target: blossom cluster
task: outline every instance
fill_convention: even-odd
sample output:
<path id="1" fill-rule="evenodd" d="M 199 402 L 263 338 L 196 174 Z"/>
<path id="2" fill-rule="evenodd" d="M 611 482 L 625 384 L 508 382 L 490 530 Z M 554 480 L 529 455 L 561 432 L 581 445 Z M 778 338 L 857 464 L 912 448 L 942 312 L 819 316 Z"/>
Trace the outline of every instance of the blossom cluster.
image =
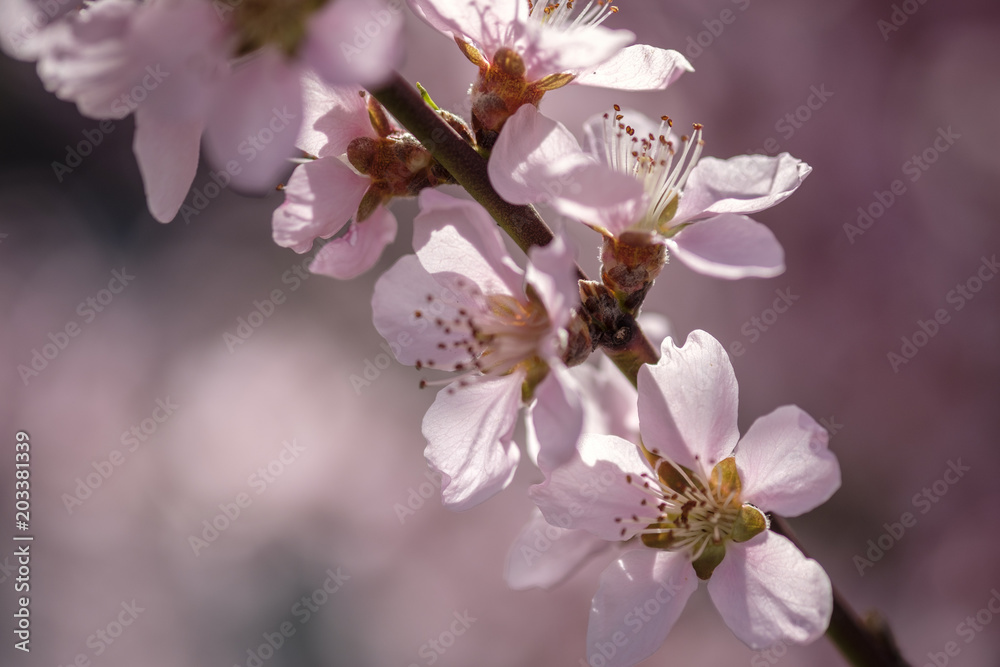
<path id="1" fill-rule="evenodd" d="M 708 332 L 693 331 L 683 344 L 654 323 L 643 333 L 637 322 L 644 300 L 671 256 L 703 275 L 727 279 L 776 276 L 784 270 L 784 252 L 773 231 L 748 216 L 784 201 L 810 173 L 810 166 L 788 154 L 708 158 L 700 123 L 683 133 L 666 114 L 655 120 L 619 106 L 597 112 L 581 129 L 584 140 L 542 111 L 544 97 L 570 84 L 658 92 L 694 68 L 676 51 L 635 43 L 635 33 L 614 27 L 619 9 L 609 0 L 407 0 L 411 12 L 447 37 L 476 68 L 466 119 L 439 107 L 422 91 L 436 118 L 485 161 L 491 188 L 510 205 L 545 205 L 598 234 L 602 267 L 599 281 L 582 276 L 570 240 L 559 233 L 546 245 L 529 248 L 524 266 L 514 259 L 489 212 L 478 202 L 438 188 L 464 182 L 378 101 L 402 58 L 402 5 L 368 0 L 98 0 L 48 16 L 36 0 L 0 0 L 13 30 L 0 43 L 12 56 L 35 61 L 45 87 L 95 119 L 135 117 L 134 149 L 152 216 L 165 223 L 176 216 L 192 183 L 202 145 L 208 162 L 229 172 L 236 188 L 253 191 L 283 183 L 284 200 L 271 218 L 274 242 L 302 254 L 320 245 L 309 268 L 330 278 L 351 279 L 373 268 L 400 227 L 390 208 L 396 197 L 417 197 L 420 211 L 412 224 L 412 250 L 378 278 L 372 299 L 374 327 L 390 342 L 399 361 L 420 369 L 422 387 L 441 387 L 422 424 L 427 464 L 440 474 L 442 503 L 455 510 L 470 509 L 508 487 L 523 455 L 539 480 L 529 493 L 538 510 L 512 545 L 505 578 L 512 588 L 555 586 L 592 557 L 608 559 L 591 607 L 587 647 L 592 665 L 635 665 L 658 649 L 701 579 L 727 626 L 751 648 L 813 641 L 827 630 L 833 607 L 831 583 L 820 565 L 771 528 L 770 513 L 796 517 L 826 501 L 840 486 L 840 470 L 823 428 L 797 406 L 781 406 L 738 434 L 736 377 L 725 350 Z M 662 611 L 635 626 L 626 617 L 655 591 Z M 543 554 L 531 547 L 541 526 L 557 537 Z M 644 343 L 653 356 L 632 363 Z M 523 412 L 524 443 L 514 439 Z"/>

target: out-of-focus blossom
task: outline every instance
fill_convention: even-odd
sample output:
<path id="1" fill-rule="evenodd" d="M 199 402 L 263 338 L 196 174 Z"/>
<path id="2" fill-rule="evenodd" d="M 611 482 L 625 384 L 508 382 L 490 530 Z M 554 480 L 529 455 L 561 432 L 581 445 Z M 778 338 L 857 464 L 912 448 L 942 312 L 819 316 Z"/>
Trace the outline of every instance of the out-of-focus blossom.
<path id="1" fill-rule="evenodd" d="M 606 29 L 601 24 L 618 10 L 609 0 L 599 0 L 582 3 L 534 3 L 529 0 L 407 0 L 414 12 L 438 30 L 454 38 L 467 58 L 479 68 L 479 75 L 471 90 L 473 126 L 481 146 L 490 147 L 507 119 L 523 104 L 537 105 L 545 92 L 573 83 L 628 90 L 652 90 L 665 88 L 685 71 L 694 71 L 690 64 L 679 52 L 643 45 L 630 45 L 636 37 L 631 31 Z"/>
<path id="2" fill-rule="evenodd" d="M 605 540 L 620 541 L 628 550 L 605 571 L 592 605 L 587 647 L 593 657 L 625 627 L 628 613 L 655 593 L 663 609 L 629 636 L 607 665 L 631 666 L 653 653 L 665 638 L 700 579 L 708 580 L 708 591 L 725 622 L 742 641 L 757 649 L 779 642 L 808 643 L 826 630 L 832 610 L 832 587 L 820 564 L 804 556 L 788 539 L 769 530 L 765 512 L 772 511 L 795 517 L 825 502 L 841 484 L 838 461 L 827 448 L 827 432 L 796 406 L 784 406 L 757 420 L 740 440 L 737 424 L 737 384 L 731 365 L 721 344 L 705 332 L 694 331 L 680 349 L 669 339 L 663 342 L 661 361 L 639 370 L 638 403 L 642 447 L 616 436 L 586 435 L 580 441 L 577 455 L 530 492 L 547 520 L 565 529 L 584 529 Z M 601 493 L 588 493 L 581 479 L 601 483 Z"/>
<path id="3" fill-rule="evenodd" d="M 39 47 L 43 42 L 38 38 L 44 33 L 47 26 L 68 13 L 78 10 L 85 4 L 82 0 L 0 0 L 0 50 L 14 58 L 25 61 L 37 60 Z"/>
<path id="4" fill-rule="evenodd" d="M 502 490 L 510 483 L 521 455 L 512 437 L 520 406 L 534 402 L 531 412 L 532 427 L 539 444 L 539 465 L 553 467 L 572 456 L 583 424 L 583 411 L 573 377 L 561 361 L 572 311 L 579 299 L 574 259 L 561 239 L 531 251 L 527 271 L 521 271 L 507 253 L 500 235 L 486 211 L 480 205 L 429 190 L 420 193 L 421 212 L 414 221 L 414 256 L 403 257 L 377 281 L 372 304 L 376 329 L 389 343 L 399 361 L 422 368 L 461 372 L 459 379 L 449 379 L 424 418 L 423 433 L 428 442 L 425 455 L 431 466 L 442 473 L 443 503 L 454 509 L 466 509 Z"/>
<path id="5" fill-rule="evenodd" d="M 687 265 L 701 273 L 727 279 L 776 276 L 784 271 L 784 254 L 780 244 L 769 229 L 745 215 L 771 207 L 791 195 L 810 172 L 812 167 L 784 152 L 778 156 L 746 155 L 723 160 L 710 157 L 699 159 L 702 151 L 702 127 L 696 124 L 692 135 L 678 137 L 669 131 L 670 121 L 664 116 L 658 123 L 631 111 L 629 124 L 623 123 L 624 115 L 616 105 L 614 112 L 590 119 L 586 127 L 590 146 L 586 152 L 567 128 L 529 108 L 521 109 L 509 120 L 510 130 L 502 134 L 492 153 L 489 167 L 491 180 L 502 197 L 514 203 L 549 202 L 562 213 L 581 220 L 616 243 L 634 247 L 665 246 Z M 609 186 L 600 189 L 591 184 L 604 180 Z M 611 259 L 606 247 L 605 264 Z"/>
<path id="6" fill-rule="evenodd" d="M 285 169 L 302 121 L 302 73 L 312 68 L 328 83 L 370 85 L 385 78 L 400 58 L 400 18 L 375 0 L 300 0 L 286 4 L 251 0 L 231 3 L 200 0 L 98 0 L 83 10 L 49 26 L 37 40 L 38 71 L 47 88 L 63 99 L 75 102 L 84 116 L 119 119 L 135 112 L 136 126 L 134 149 L 142 174 L 151 213 L 162 222 L 175 217 L 194 178 L 202 134 L 208 154 L 228 182 L 242 189 L 260 190 L 273 185 Z M 367 35 L 361 49 L 357 44 L 356 27 Z"/>

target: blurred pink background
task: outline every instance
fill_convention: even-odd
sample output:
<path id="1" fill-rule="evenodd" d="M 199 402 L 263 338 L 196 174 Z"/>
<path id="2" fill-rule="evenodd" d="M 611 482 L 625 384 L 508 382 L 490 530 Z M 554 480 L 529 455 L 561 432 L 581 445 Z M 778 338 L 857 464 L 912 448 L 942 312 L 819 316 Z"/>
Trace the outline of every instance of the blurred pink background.
<path id="1" fill-rule="evenodd" d="M 396 201 L 401 234 L 374 272 L 347 284 L 294 272 L 304 258 L 271 243 L 270 216 L 282 195 L 249 198 L 224 190 L 191 220 L 159 225 L 147 213 L 131 148 L 132 120 L 121 121 L 74 171 L 57 180 L 50 165 L 99 124 L 43 91 L 32 66 L 0 57 L 0 285 L 4 455 L 0 457 L 3 526 L 0 564 L 12 563 L 14 433 L 25 429 L 32 442 L 32 652 L 13 651 L 14 575 L 0 569 L 3 665 L 311 667 L 584 665 L 587 614 L 602 563 L 593 563 L 554 591 L 511 592 L 502 579 L 506 551 L 532 508 L 525 491 L 540 476 L 524 465 L 509 490 L 468 513 L 452 514 L 429 491 L 418 426 L 434 393 L 417 388 L 420 372 L 384 360 L 368 303 L 375 278 L 409 247 L 414 201 Z M 956 641 L 955 666 L 995 664 L 1000 651 L 1000 620 L 964 634 L 958 625 L 984 608 L 1000 584 L 999 508 L 1000 280 L 988 280 L 969 300 L 951 291 L 994 272 L 986 261 L 1000 253 L 1000 85 L 1000 13 L 991 2 L 901 2 L 916 11 L 897 29 L 883 34 L 878 21 L 891 21 L 893 3 L 623 0 L 609 26 L 633 29 L 641 42 L 685 51 L 697 69 L 664 92 L 630 94 L 573 87 L 547 94 L 541 108 L 573 129 L 614 103 L 705 125 L 706 155 L 725 157 L 776 144 L 815 167 L 803 188 L 779 207 L 755 216 L 774 230 L 786 250 L 788 270 L 777 279 L 728 282 L 703 277 L 674 262 L 664 270 L 645 308 L 668 315 L 678 336 L 703 327 L 732 350 L 741 389 L 741 427 L 781 404 L 796 403 L 827 424 L 843 469 L 844 486 L 827 505 L 791 523 L 859 613 L 875 608 L 887 616 L 907 658 L 918 667 Z M 755 654 L 730 634 L 701 587 L 651 665 L 844 665 L 829 641 Z M 406 77 L 425 84 L 439 104 L 460 110 L 474 69 L 448 40 L 408 15 Z M 906 511 L 917 521 L 861 576 L 855 561 Z M 223 337 L 277 288 L 285 298 L 244 343 Z M 916 498 L 958 461 L 970 469 L 932 504 Z M 26 383 L 18 369 L 54 339 L 66 346 Z M 586 270 L 596 272 L 596 235 L 568 225 Z M 894 370 L 887 354 L 902 354 L 903 337 L 925 344 Z M 875 219 L 876 205 L 897 179 L 905 190 Z M 103 293 L 115 271 L 134 276 L 119 294 Z M 934 336 L 913 335 L 942 308 L 946 313 Z M 874 219 L 862 234 L 847 234 L 863 207 Z M 776 289 L 796 297 L 788 311 L 775 317 Z M 422 489 L 431 498 L 401 518 L 397 506 L 417 502 Z M 204 522 L 226 527 L 207 542 Z M 371 363 L 368 386 L 352 383 Z M 80 327 L 73 338 L 59 336 L 72 321 Z M 914 170 L 913 155 L 934 163 Z M 204 166 L 195 187 L 211 182 Z"/>

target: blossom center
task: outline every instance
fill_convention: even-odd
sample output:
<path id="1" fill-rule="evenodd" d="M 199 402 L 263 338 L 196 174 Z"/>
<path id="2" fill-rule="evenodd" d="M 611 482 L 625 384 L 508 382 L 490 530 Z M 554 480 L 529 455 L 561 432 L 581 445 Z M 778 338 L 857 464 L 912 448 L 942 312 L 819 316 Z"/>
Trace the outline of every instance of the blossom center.
<path id="1" fill-rule="evenodd" d="M 509 374 L 519 369 L 527 371 L 530 391 L 547 371 L 547 365 L 540 359 L 540 348 L 543 341 L 551 332 L 551 323 L 547 312 L 540 300 L 530 291 L 525 299 L 506 294 L 485 295 L 473 284 L 461 280 L 456 283 L 457 289 L 463 292 L 465 307 L 458 308 L 451 319 L 433 315 L 443 310 L 434 295 L 426 295 L 427 308 L 414 311 L 414 318 L 429 320 L 435 328 L 440 339 L 436 347 L 441 350 L 457 349 L 465 352 L 462 358 L 448 366 L 436 363 L 430 358 L 416 361 L 416 366 L 440 370 L 470 371 L 460 384 L 469 384 L 479 377 L 495 377 Z"/>
<path id="2" fill-rule="evenodd" d="M 702 475 L 656 454 L 648 454 L 656 474 L 644 473 L 639 477 L 627 474 L 626 481 L 644 492 L 640 510 L 630 517 L 618 517 L 615 521 L 645 524 L 638 533 L 643 544 L 651 548 L 687 552 L 700 578 L 707 579 L 725 555 L 726 543 L 731 540 L 741 543 L 767 529 L 767 520 L 761 511 L 741 500 L 741 484 L 734 458 L 730 457 L 717 464 L 707 479 Z"/>
<path id="3" fill-rule="evenodd" d="M 669 224 L 676 212 L 682 191 L 691 172 L 700 157 L 703 148 L 702 125 L 694 123 L 692 136 L 680 136 L 680 153 L 673 139 L 669 138 L 672 122 L 669 117 L 663 116 L 656 132 L 649 132 L 644 137 L 633 127 L 625 123 L 620 106 L 615 104 L 613 113 L 604 113 L 603 144 L 607 164 L 615 170 L 633 177 L 642 183 L 649 202 L 642 218 L 633 227 L 639 230 L 654 232 L 669 236 L 676 232 Z"/>
<path id="4" fill-rule="evenodd" d="M 236 56 L 246 55 L 268 44 L 276 45 L 287 56 L 293 56 L 306 36 L 309 17 L 329 0 L 225 0 L 225 4 L 232 8 L 233 14 L 232 18 L 238 37 Z"/>

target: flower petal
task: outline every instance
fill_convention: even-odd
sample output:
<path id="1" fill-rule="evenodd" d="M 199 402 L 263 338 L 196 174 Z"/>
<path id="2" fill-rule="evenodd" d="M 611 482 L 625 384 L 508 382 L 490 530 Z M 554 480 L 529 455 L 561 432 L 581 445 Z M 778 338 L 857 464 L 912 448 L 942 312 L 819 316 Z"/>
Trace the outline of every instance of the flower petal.
<path id="1" fill-rule="evenodd" d="M 772 277 L 782 274 L 785 269 L 783 249 L 771 230 L 765 226 L 745 216 L 733 214 L 722 214 L 704 220 L 698 221 L 683 229 L 666 242 L 678 259 L 695 271 L 710 276 L 727 279 L 738 279 L 748 277 Z"/>
<path id="2" fill-rule="evenodd" d="M 561 583 L 594 555 L 610 548 L 610 543 L 585 531 L 565 529 L 547 523 L 538 509 L 534 508 L 530 519 L 513 542 L 507 556 L 504 578 L 508 586 L 514 590 L 523 590 L 531 588 L 549 588 Z"/>
<path id="3" fill-rule="evenodd" d="M 423 267 L 416 256 L 409 255 L 402 258 L 379 278 L 376 283 L 372 300 L 373 322 L 378 331 L 392 347 L 395 356 L 400 363 L 414 365 L 418 362 L 435 368 L 450 369 L 457 363 L 469 358 L 465 348 L 450 344 L 466 336 L 465 332 L 444 333 L 440 328 L 428 332 L 434 318 L 451 321 L 457 316 L 458 304 L 451 299 L 451 292 L 440 285 Z"/>
<path id="4" fill-rule="evenodd" d="M 414 248 L 424 267 L 431 274 L 442 274 L 437 280 L 455 288 L 456 292 L 462 293 L 461 284 L 474 283 L 484 295 L 503 294 L 518 296 L 523 294 L 521 271 L 509 256 L 500 233 L 489 214 L 476 202 L 455 198 L 432 189 L 425 189 L 420 193 L 419 200 L 421 211 L 414 220 Z"/>
<path id="5" fill-rule="evenodd" d="M 812 170 L 810 166 L 786 153 L 782 153 L 777 156 L 753 155 L 741 155 L 724 160 L 711 157 L 702 158 L 690 173 L 675 216 L 672 222 L 676 224 L 708 215 L 722 213 L 754 213 L 776 205 L 788 197 L 797 189 Z"/>
<path id="6" fill-rule="evenodd" d="M 491 154 L 488 167 L 491 182 L 505 200 L 516 204 L 548 203 L 561 213 L 613 233 L 634 221 L 640 208 L 644 192 L 639 180 L 612 170 L 581 149 L 576 139 L 565 126 L 543 115 L 532 105 L 525 104 L 508 119 Z"/>
<path id="7" fill-rule="evenodd" d="M 627 30 L 614 30 L 599 26 L 594 26 L 560 29 L 529 19 L 516 43 L 525 64 L 525 78 L 529 81 L 534 81 L 551 74 L 566 72 L 576 72 L 597 66 L 609 60 L 635 40 L 635 34 Z M 543 11 L 541 5 L 534 11 Z"/>
<path id="8" fill-rule="evenodd" d="M 532 425 L 531 431 L 537 443 L 537 462 L 542 471 L 546 472 L 567 462 L 576 452 L 576 448 L 583 428 L 584 418 L 584 410 L 578 385 L 574 377 L 564 365 L 555 363 L 550 365 L 549 373 L 535 390 L 535 400 L 530 409 L 528 415 Z"/>
<path id="9" fill-rule="evenodd" d="M 472 41 L 479 47 L 486 50 L 484 55 L 492 59 L 496 49 L 502 44 L 501 40 L 509 25 L 515 23 L 518 13 L 518 0 L 461 0 L 457 2 L 453 0 L 407 0 L 410 7 L 416 15 L 441 32 L 466 41 Z"/>
<path id="10" fill-rule="evenodd" d="M 297 65 L 287 63 L 282 55 L 275 50 L 266 49 L 216 85 L 215 99 L 205 137 L 206 154 L 216 165 L 225 166 L 232 162 L 240 164 L 240 171 L 232 175 L 233 185 L 239 189 L 258 191 L 273 188 L 288 169 L 301 123 L 303 102 L 301 75 Z"/>
<path id="11" fill-rule="evenodd" d="M 587 634 L 588 662 L 592 665 L 602 664 L 611 667 L 631 667 L 656 652 L 679 617 L 690 596 L 697 588 L 697 579 L 689 561 L 683 553 L 640 548 L 628 551 L 601 574 L 599 589 L 593 598 Z"/>
<path id="12" fill-rule="evenodd" d="M 161 222 L 168 222 L 173 219 L 182 205 L 196 174 L 199 156 L 200 142 L 203 126 L 199 119 L 168 121 L 148 112 L 147 108 L 139 108 L 136 113 L 136 123 L 133 148 L 141 173 L 149 209 L 155 219 Z"/>
<path id="13" fill-rule="evenodd" d="M 0 50 L 12 57 L 24 61 L 32 61 L 37 59 L 48 35 L 45 29 L 67 14 L 81 9 L 84 4 L 83 0 L 66 0 L 58 4 L 44 3 L 40 0 L 3 0 L 0 4 L 0 25 L 4 26 L 4 30 L 0 30 Z"/>
<path id="14" fill-rule="evenodd" d="M 584 433 L 595 433 L 615 435 L 631 442 L 638 442 L 640 437 L 637 407 L 637 393 L 635 388 L 606 355 L 600 355 L 597 364 L 585 363 L 571 368 L 570 372 L 577 378 L 585 410 Z"/>
<path id="15" fill-rule="evenodd" d="M 331 86 L 323 82 L 313 72 L 307 72 L 302 78 L 304 102 L 303 121 L 296 145 L 307 153 L 319 157 L 343 155 L 352 140 L 359 137 L 377 137 L 369 118 L 366 99 L 358 88 L 343 86 Z"/>
<path id="16" fill-rule="evenodd" d="M 565 528 L 584 529 L 601 538 L 612 541 L 627 540 L 654 520 L 658 514 L 653 504 L 648 501 L 650 496 L 641 489 L 642 475 L 651 475 L 651 470 L 636 445 L 615 436 L 585 434 L 579 440 L 577 454 L 564 464 L 551 471 L 543 483 L 531 487 L 529 495 L 541 510 L 548 522 Z M 639 520 L 631 520 L 634 514 Z"/>
<path id="17" fill-rule="evenodd" d="M 307 162 L 296 167 L 284 188 L 285 200 L 275 211 L 272 219 L 273 239 L 279 246 L 293 248 L 296 252 L 303 253 L 309 251 L 315 239 L 332 237 L 355 215 L 362 198 L 370 183 L 370 179 L 357 174 L 334 156 Z"/>
<path id="18" fill-rule="evenodd" d="M 786 538 L 770 530 L 745 543 L 728 543 L 725 558 L 715 570 L 708 584 L 709 594 L 723 619 L 736 636 L 753 649 L 762 649 L 781 641 L 797 644 L 809 643 L 823 634 L 828 626 L 832 611 L 832 587 L 828 576 L 816 561 L 808 558 Z"/>
<path id="19" fill-rule="evenodd" d="M 513 477 L 520 455 L 519 449 L 511 440 L 521 401 L 521 385 L 524 379 L 524 373 L 515 372 L 501 377 L 483 377 L 464 387 L 457 381 L 440 391 L 423 419 L 422 432 L 429 442 L 424 452 L 428 463 L 442 474 L 442 502 L 452 510 L 464 510 L 479 504 L 505 488 Z"/>
<path id="20" fill-rule="evenodd" d="M 365 86 L 376 86 L 384 81 L 401 63 L 403 52 L 401 7 L 394 3 L 390 5 L 372 0 L 337 0 L 326 5 L 310 19 L 308 35 L 302 50 L 302 58 L 327 82 L 333 84 L 355 84 Z"/>
<path id="21" fill-rule="evenodd" d="M 580 73 L 572 83 L 622 90 L 663 90 L 685 72 L 693 72 L 694 68 L 683 55 L 676 51 L 644 45 L 633 45 L 625 48 L 603 63 Z"/>
<path id="22" fill-rule="evenodd" d="M 828 500 L 840 486 L 841 480 L 839 464 L 834 454 L 827 449 L 828 432 L 798 406 L 786 405 L 778 408 L 771 413 L 756 420 L 737 445 L 735 455 L 742 485 L 742 497 L 764 511 L 789 516 L 797 516 L 813 509 Z"/>
<path id="23" fill-rule="evenodd" d="M 679 464 L 703 473 L 706 479 L 714 465 L 732 453 L 739 437 L 737 423 L 738 401 L 738 386 L 729 358 L 721 344 L 705 331 L 697 330 L 690 333 L 683 347 L 676 347 L 672 338 L 665 339 L 661 346 L 661 359 L 654 365 L 642 365 L 638 375 L 638 407 L 641 430 L 645 447 Z"/>
<path id="24" fill-rule="evenodd" d="M 396 217 L 384 207 L 379 207 L 371 217 L 362 223 L 352 222 L 347 234 L 329 242 L 321 248 L 310 265 L 311 272 L 343 280 L 352 279 L 369 270 L 379 259 L 385 247 L 395 239 L 397 231 Z"/>
<path id="25" fill-rule="evenodd" d="M 549 244 L 543 247 L 533 246 L 528 253 L 529 261 L 525 274 L 525 281 L 534 288 L 546 310 L 553 328 L 560 328 L 566 326 L 570 319 L 572 310 L 580 305 L 579 276 L 574 254 L 562 236 L 556 236 Z M 552 350 L 552 354 L 558 354 L 558 350 Z"/>

